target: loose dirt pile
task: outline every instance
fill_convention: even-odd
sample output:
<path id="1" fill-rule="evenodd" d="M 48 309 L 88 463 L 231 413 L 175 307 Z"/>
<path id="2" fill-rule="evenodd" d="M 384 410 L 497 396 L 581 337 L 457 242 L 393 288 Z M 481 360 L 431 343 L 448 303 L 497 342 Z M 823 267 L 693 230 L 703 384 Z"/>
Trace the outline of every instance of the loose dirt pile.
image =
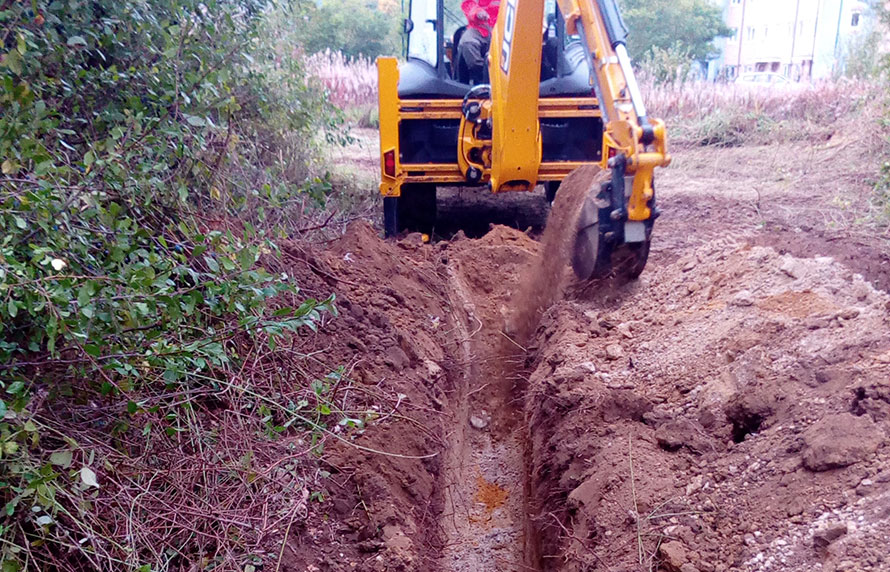
<path id="1" fill-rule="evenodd" d="M 884 548 L 890 536 L 890 450 L 886 445 L 890 419 L 890 337 L 888 333 L 888 297 L 828 258 L 800 259 L 741 242 L 714 241 L 670 265 L 651 268 L 639 283 L 561 302 L 549 312 L 539 333 L 527 405 L 533 437 L 545 570 L 802 570 L 874 570 L 890 568 Z"/>
<path id="2" fill-rule="evenodd" d="M 890 539 L 890 344 L 887 295 L 829 258 L 800 259 L 743 241 L 715 240 L 680 258 L 661 255 L 637 283 L 569 287 L 564 299 L 548 310 L 526 348 L 510 322 L 516 300 L 530 300 L 529 312 L 550 302 L 534 284 L 556 288 L 571 270 L 557 264 L 530 286 L 529 269 L 540 269 L 542 245 L 519 231 L 497 226 L 484 237 L 424 245 L 417 235 L 392 244 L 382 241 L 371 227 L 360 222 L 325 251 L 288 250 L 289 263 L 302 270 L 309 295 L 337 291 L 343 316 L 295 351 L 325 350 L 326 360 L 348 365 L 343 407 L 359 409 L 385 402 L 365 430 L 341 430 L 345 441 L 330 440 L 327 498 L 294 525 L 284 563 L 286 570 L 661 570 L 689 572 L 783 570 L 878 570 L 890 567 L 883 548 Z"/>
<path id="3" fill-rule="evenodd" d="M 886 289 L 890 248 L 844 225 L 829 227 L 822 218 L 840 191 L 849 196 L 856 168 L 787 170 L 777 158 L 793 148 L 679 152 L 675 166 L 659 180 L 665 215 L 656 226 L 651 263 L 638 282 L 572 284 L 564 240 L 573 209 L 563 193 L 541 242 L 518 230 L 479 223 L 472 194 L 448 196 L 439 213 L 458 212 L 453 239 L 424 245 L 419 235 L 385 243 L 369 225 L 357 222 L 343 238 L 324 249 L 291 248 L 287 260 L 312 296 L 337 293 L 343 315 L 293 349 L 348 368 L 336 393 L 346 411 L 376 411 L 364 429 L 336 428 L 344 441 L 326 438 L 327 483 L 322 502 L 311 503 L 308 518 L 295 518 L 281 570 L 523 571 L 528 570 L 713 572 L 890 570 L 885 548 L 890 542 L 890 317 Z M 856 146 L 810 148 L 811 164 L 848 165 L 834 156 Z M 519 211 L 507 206 L 502 214 L 520 227 L 537 226 L 536 217 L 515 215 L 543 197 L 524 196 Z"/>

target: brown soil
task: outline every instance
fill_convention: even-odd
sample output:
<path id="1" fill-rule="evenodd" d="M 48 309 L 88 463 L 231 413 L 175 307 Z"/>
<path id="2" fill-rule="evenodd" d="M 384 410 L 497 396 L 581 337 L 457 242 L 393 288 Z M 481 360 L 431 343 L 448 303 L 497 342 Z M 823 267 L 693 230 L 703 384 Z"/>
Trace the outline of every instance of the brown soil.
<path id="1" fill-rule="evenodd" d="M 566 185 L 540 243 L 526 221 L 476 232 L 487 221 L 452 219 L 453 239 L 425 245 L 417 235 L 386 243 L 370 225 L 357 222 L 343 238 L 323 250 L 287 249 L 287 258 L 311 295 L 337 292 L 343 313 L 298 351 L 324 350 L 325 361 L 349 365 L 350 407 L 379 409 L 366 430 L 342 430 L 344 440 L 328 443 L 329 493 L 290 534 L 282 570 L 559 571 L 731 571 L 890 570 L 890 445 L 890 246 L 872 229 L 856 224 L 869 192 L 856 167 L 857 146 L 834 142 L 832 147 L 678 150 L 676 164 L 658 179 L 663 218 L 657 224 L 649 267 L 637 282 L 574 284 L 566 264 L 565 229 L 573 218 L 572 184 Z M 441 217 L 465 208 L 472 196 L 442 196 Z M 543 199 L 500 197 L 508 214 Z M 807 168 L 793 172 L 779 159 L 795 153 L 807 155 Z"/>

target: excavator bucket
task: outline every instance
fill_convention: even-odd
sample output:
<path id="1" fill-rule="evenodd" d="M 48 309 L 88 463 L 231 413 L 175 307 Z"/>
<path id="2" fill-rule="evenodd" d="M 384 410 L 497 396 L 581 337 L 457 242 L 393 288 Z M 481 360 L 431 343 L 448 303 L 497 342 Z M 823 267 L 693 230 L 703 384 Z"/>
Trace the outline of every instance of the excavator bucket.
<path id="1" fill-rule="evenodd" d="M 623 201 L 624 193 L 623 186 L 616 194 L 613 187 L 616 180 L 623 182 L 623 173 L 609 178 L 609 171 L 602 171 L 596 168 L 582 167 L 565 180 L 581 187 L 577 189 L 560 189 L 575 194 L 575 201 L 581 201 L 575 225 L 575 231 L 571 254 L 571 264 L 577 278 L 582 281 L 611 276 L 619 276 L 626 279 L 635 279 L 642 273 L 648 259 L 651 223 L 641 236 L 631 237 L 625 233 L 625 219 L 614 216 L 619 201 Z M 636 242 L 625 242 L 630 238 L 635 238 Z"/>
<path id="2" fill-rule="evenodd" d="M 584 281 L 607 274 L 609 270 L 609 262 L 606 250 L 606 241 L 601 239 L 600 232 L 599 215 L 602 201 L 599 197 L 600 193 L 599 185 L 594 185 L 587 194 L 581 208 L 576 226 L 576 231 L 571 260 L 572 267 L 578 279 Z"/>

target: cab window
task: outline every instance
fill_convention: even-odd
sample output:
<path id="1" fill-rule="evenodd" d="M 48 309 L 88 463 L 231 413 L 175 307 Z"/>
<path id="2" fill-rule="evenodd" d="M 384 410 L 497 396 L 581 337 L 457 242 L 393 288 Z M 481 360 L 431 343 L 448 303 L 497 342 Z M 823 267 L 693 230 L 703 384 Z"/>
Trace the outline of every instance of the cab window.
<path id="1" fill-rule="evenodd" d="M 436 27 L 437 17 L 437 0 L 411 0 L 409 17 L 412 27 L 409 35 L 407 57 L 423 60 L 434 67 L 438 66 L 438 35 Z"/>

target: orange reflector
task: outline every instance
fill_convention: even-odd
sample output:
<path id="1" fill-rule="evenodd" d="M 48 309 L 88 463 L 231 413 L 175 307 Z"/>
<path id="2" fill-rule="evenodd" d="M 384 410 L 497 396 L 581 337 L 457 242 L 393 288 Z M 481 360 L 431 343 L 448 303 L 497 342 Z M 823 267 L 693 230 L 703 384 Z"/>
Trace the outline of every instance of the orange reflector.
<path id="1" fill-rule="evenodd" d="M 395 152 L 394 150 L 390 150 L 384 153 L 384 174 L 390 177 L 395 177 L 396 171 Z"/>

